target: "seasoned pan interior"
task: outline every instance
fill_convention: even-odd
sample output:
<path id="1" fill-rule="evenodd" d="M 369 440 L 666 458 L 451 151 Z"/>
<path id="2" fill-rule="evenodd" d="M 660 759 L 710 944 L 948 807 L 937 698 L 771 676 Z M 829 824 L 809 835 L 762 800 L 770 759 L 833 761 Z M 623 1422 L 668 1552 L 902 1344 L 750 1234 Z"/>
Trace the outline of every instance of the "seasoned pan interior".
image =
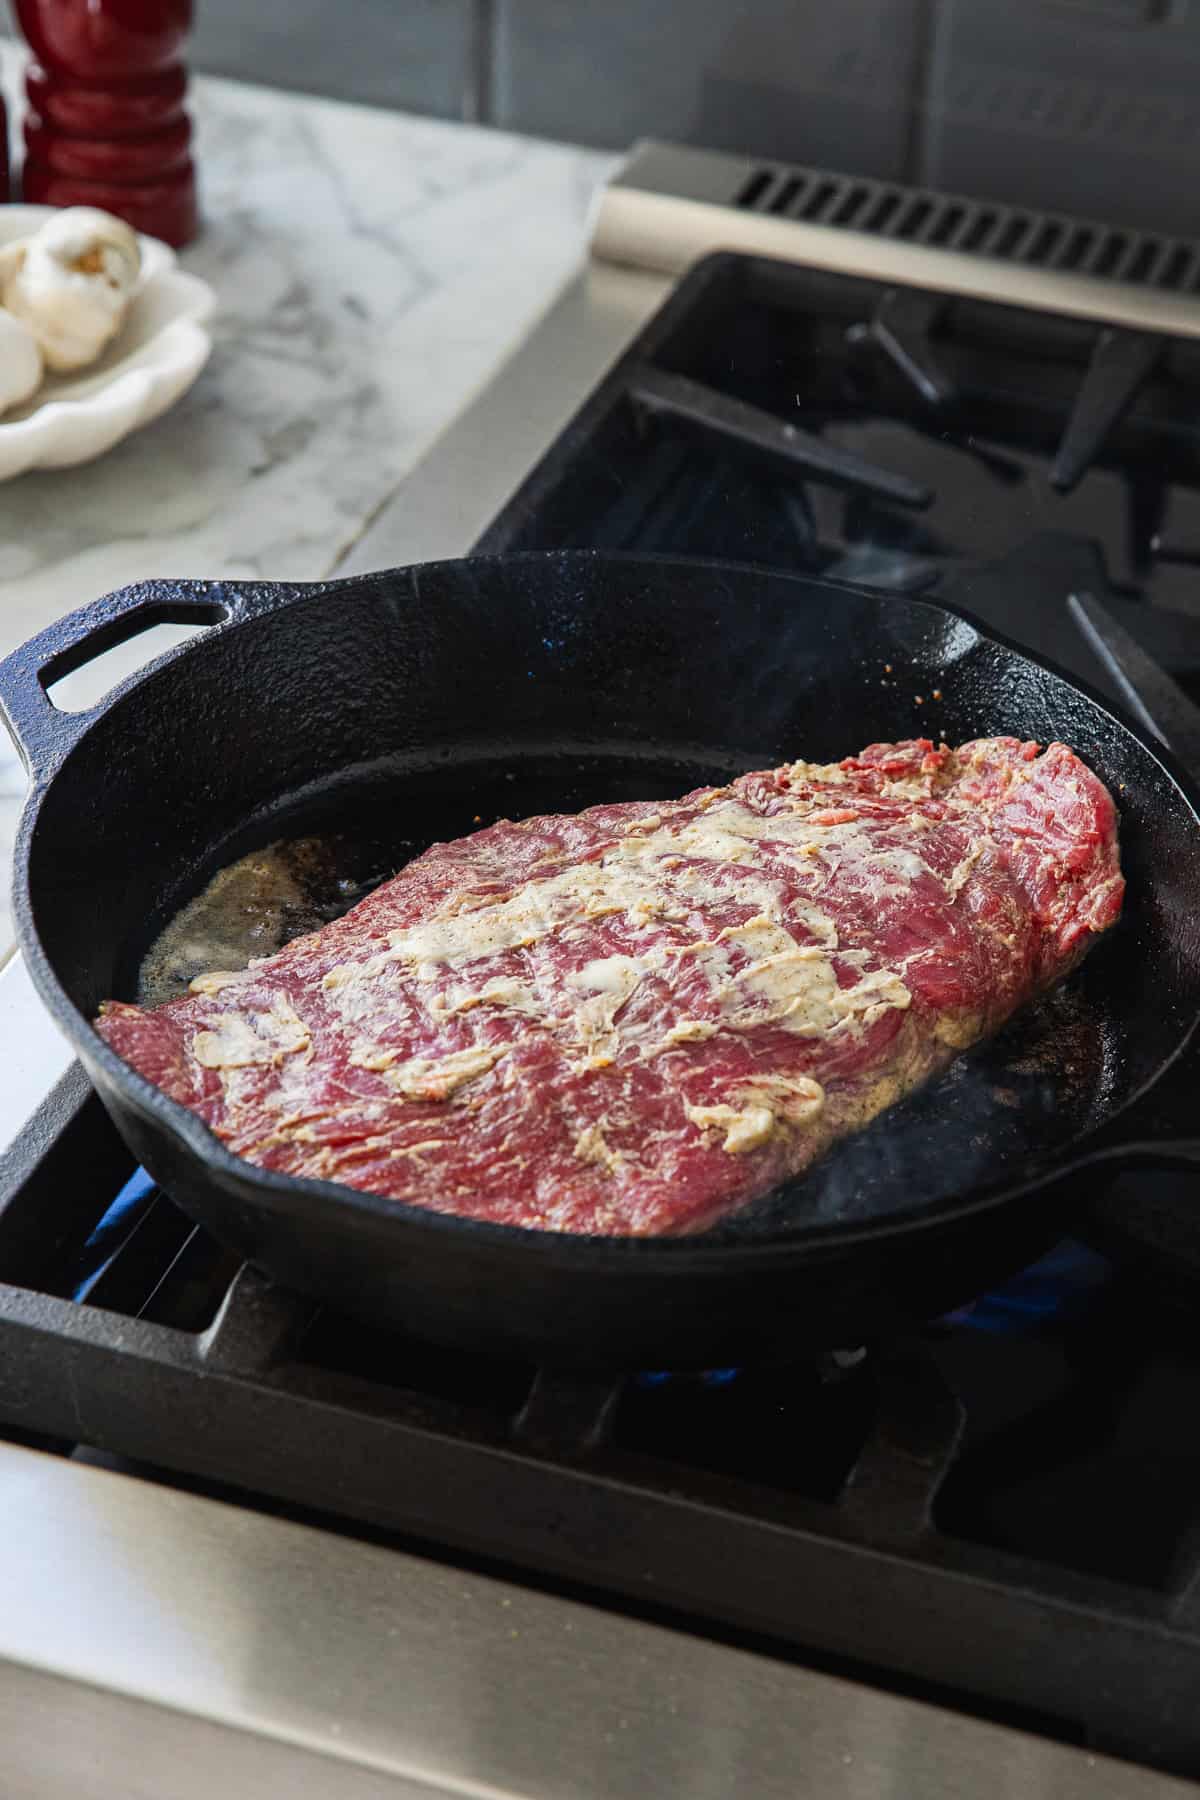
<path id="1" fill-rule="evenodd" d="M 1173 1055 L 1200 1003 L 1200 956 L 1189 893 L 1200 891 L 1200 851 L 1192 809 L 1152 756 L 1096 703 L 937 607 L 746 570 L 562 556 L 443 567 L 347 586 L 203 643 L 110 710 L 68 760 L 45 804 L 30 848 L 30 910 L 42 943 L 72 1003 L 89 1018 L 105 995 L 135 998 L 142 959 L 161 930 L 222 866 L 267 844 L 314 838 L 315 898 L 325 918 L 434 842 L 500 818 L 577 809 L 602 800 L 666 797 L 789 757 L 832 758 L 878 739 L 927 734 L 952 741 L 1001 732 L 1070 742 L 1111 786 L 1121 806 L 1123 855 L 1130 886 L 1125 920 L 1072 978 L 934 1083 L 834 1150 L 816 1169 L 708 1236 L 789 1236 L 816 1223 L 863 1223 L 939 1210 L 991 1180 L 1039 1166 L 1120 1108 Z M 80 834 L 80 809 L 106 768 L 106 805 Z"/>

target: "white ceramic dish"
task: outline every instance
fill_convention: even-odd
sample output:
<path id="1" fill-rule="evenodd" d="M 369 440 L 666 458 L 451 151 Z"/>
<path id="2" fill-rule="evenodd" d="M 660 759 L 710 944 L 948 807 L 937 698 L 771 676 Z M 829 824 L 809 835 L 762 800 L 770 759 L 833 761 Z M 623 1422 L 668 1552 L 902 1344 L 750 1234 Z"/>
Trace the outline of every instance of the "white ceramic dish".
<path id="1" fill-rule="evenodd" d="M 0 415 L 0 481 L 34 469 L 68 467 L 92 460 L 169 408 L 193 383 L 210 354 L 212 341 L 205 327 L 216 302 L 210 286 L 179 268 L 173 250 L 156 239 L 141 237 L 142 271 L 128 317 L 118 337 L 95 364 L 73 375 L 49 375 L 31 400 Z M 33 232 L 53 213 L 49 207 L 0 205 L 0 247 Z"/>

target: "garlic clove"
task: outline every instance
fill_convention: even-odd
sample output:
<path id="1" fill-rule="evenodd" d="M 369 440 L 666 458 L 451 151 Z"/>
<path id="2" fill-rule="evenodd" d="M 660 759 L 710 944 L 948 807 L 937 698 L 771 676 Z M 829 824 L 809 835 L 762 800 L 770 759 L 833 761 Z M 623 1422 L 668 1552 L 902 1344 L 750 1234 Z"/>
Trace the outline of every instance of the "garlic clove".
<path id="1" fill-rule="evenodd" d="M 4 311 L 0 311 L 0 414 L 30 398 L 40 386 L 43 376 L 43 357 L 36 337 L 25 323 Z"/>
<path id="2" fill-rule="evenodd" d="M 97 209 L 78 207 L 59 211 L 31 237 L 8 249 L 10 253 L 0 264 L 0 299 L 11 314 L 25 322 L 37 337 L 47 366 L 59 373 L 78 369 L 94 361 L 123 325 L 140 272 L 141 258 L 136 234 L 122 221 Z"/>
<path id="3" fill-rule="evenodd" d="M 12 240 L 0 246 L 0 295 L 24 260 L 25 250 L 31 239 L 27 237 Z"/>

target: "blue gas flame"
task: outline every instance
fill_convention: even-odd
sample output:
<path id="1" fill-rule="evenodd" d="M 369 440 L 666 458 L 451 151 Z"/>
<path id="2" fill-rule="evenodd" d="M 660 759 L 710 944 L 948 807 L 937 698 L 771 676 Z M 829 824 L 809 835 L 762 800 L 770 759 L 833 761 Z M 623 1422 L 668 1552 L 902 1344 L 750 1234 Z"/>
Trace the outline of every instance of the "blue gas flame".
<path id="1" fill-rule="evenodd" d="M 148 1207 L 157 1190 L 154 1181 L 140 1166 L 123 1186 L 90 1234 L 83 1248 L 84 1269 L 74 1290 L 75 1301 L 86 1300 Z"/>

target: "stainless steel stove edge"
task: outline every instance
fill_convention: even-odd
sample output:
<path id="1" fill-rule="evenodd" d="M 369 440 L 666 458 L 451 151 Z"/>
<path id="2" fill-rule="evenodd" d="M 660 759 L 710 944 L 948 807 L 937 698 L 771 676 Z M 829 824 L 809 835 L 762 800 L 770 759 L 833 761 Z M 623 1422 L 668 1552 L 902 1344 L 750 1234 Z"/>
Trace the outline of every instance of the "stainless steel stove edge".
<path id="1" fill-rule="evenodd" d="M 545 1594 L 89 1466 L 0 1444 L 0 1726 L 5 1744 L 4 1792 L 32 1800 L 80 1791 L 93 1800 L 197 1800 L 216 1791 L 354 1800 L 441 1794 L 620 1800 L 620 1796 L 753 1794 L 757 1800 L 860 1800 L 886 1792 L 937 1800 L 1004 1789 L 1033 1800 L 1184 1800 L 1192 1786 L 973 1719 Z"/>
<path id="2" fill-rule="evenodd" d="M 826 270 L 960 296 L 1015 304 L 1103 322 L 1188 337 L 1200 337 L 1200 300 L 1194 294 L 922 244 L 740 206 L 736 201 L 760 165 L 744 157 L 649 140 L 640 143 L 599 196 L 591 248 L 596 260 L 677 277 L 704 255 L 719 249 L 780 258 Z"/>
<path id="3" fill-rule="evenodd" d="M 1133 328 L 1200 338 L 1200 298 L 1185 293 L 894 240 L 882 236 L 739 208 L 735 201 L 758 165 L 744 157 L 648 140 L 636 146 L 595 200 L 589 260 L 479 397 L 442 436 L 337 567 L 347 574 L 464 553 L 496 516 L 578 406 L 664 301 L 678 277 L 702 256 L 721 249 L 766 255 L 876 280 L 1029 306 Z"/>
<path id="4" fill-rule="evenodd" d="M 73 1053 L 38 997 L 25 964 L 15 947 L 0 948 L 0 1156 L 9 1146 L 73 1060 Z"/>

